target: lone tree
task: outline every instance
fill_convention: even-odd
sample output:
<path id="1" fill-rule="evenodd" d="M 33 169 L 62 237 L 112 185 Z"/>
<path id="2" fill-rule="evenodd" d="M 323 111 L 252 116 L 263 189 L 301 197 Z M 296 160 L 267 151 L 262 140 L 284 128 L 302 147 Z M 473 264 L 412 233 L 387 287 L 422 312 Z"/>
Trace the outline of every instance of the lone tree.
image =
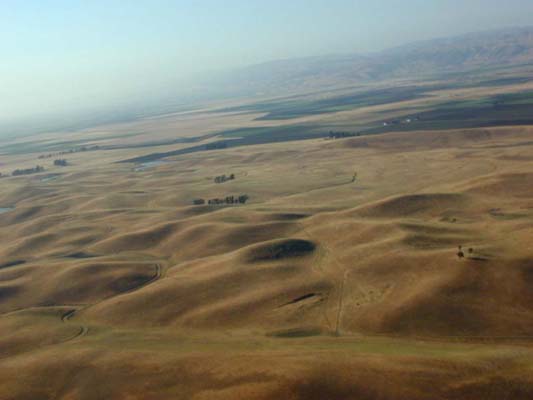
<path id="1" fill-rule="evenodd" d="M 238 198 L 239 203 L 244 204 L 248 201 L 249 197 L 248 195 L 244 194 L 245 195 L 240 195 Z"/>
<path id="2" fill-rule="evenodd" d="M 459 259 L 464 258 L 464 255 L 465 257 L 463 250 L 462 252 L 462 247 L 460 244 L 458 247 L 458 251 L 457 255 Z"/>

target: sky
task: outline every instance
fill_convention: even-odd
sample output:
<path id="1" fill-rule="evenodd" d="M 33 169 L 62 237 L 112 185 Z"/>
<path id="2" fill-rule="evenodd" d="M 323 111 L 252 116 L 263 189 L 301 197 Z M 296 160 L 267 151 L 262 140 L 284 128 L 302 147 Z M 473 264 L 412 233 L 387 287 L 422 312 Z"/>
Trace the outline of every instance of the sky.
<path id="1" fill-rule="evenodd" d="M 219 71 L 272 60 L 335 53 L 373 52 L 413 41 L 477 31 L 508 27 L 533 25 L 533 0 L 243 0 L 0 0 L 0 125 L 52 115 L 77 115 L 81 112 L 96 112 L 106 108 L 138 103 L 150 99 L 185 96 L 190 90 L 192 82 L 210 71 Z"/>

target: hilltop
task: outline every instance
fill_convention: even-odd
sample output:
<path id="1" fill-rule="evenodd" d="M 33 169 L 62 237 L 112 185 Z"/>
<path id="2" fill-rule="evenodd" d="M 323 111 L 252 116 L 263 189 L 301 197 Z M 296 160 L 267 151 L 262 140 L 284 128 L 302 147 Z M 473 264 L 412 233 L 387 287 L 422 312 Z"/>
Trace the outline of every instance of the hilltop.
<path id="1" fill-rule="evenodd" d="M 229 86 L 239 83 L 239 91 L 245 94 L 283 93 L 331 87 L 357 85 L 370 82 L 398 79 L 417 79 L 431 77 L 435 78 L 448 74 L 481 71 L 488 68 L 494 70 L 504 67 L 526 65 L 533 61 L 533 27 L 472 33 L 459 36 L 416 42 L 370 54 L 331 55 L 274 61 L 251 66 L 230 72 L 215 82 L 229 90 Z"/>

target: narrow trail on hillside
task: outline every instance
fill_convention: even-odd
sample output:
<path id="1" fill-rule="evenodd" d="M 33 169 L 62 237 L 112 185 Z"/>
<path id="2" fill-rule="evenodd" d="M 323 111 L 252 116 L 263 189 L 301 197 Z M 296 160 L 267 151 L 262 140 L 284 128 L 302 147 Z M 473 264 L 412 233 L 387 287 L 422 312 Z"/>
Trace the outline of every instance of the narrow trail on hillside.
<path id="1" fill-rule="evenodd" d="M 339 298 L 339 302 L 337 310 L 337 314 L 335 328 L 335 333 L 336 337 L 341 335 L 340 330 L 343 306 L 344 294 L 345 282 L 346 282 L 349 271 L 350 270 L 345 270 L 341 283 L 340 290 Z"/>
<path id="2" fill-rule="evenodd" d="M 80 325 L 79 330 L 76 334 L 69 338 L 61 342 L 60 342 L 56 344 L 60 344 L 70 342 L 83 337 L 87 335 L 89 332 L 89 327 L 85 325 Z M 63 320 L 63 316 L 62 319 L 62 320 L 65 324 L 68 320 Z"/>
<path id="3" fill-rule="evenodd" d="M 155 272 L 153 276 L 144 282 L 143 282 L 137 286 L 133 287 L 112 295 L 104 298 L 100 300 L 95 303 L 89 304 L 78 309 L 71 310 L 62 316 L 63 322 L 66 322 L 75 317 L 78 312 L 87 310 L 88 309 L 103 302 L 116 297 L 132 293 L 142 289 L 151 284 L 161 279 L 163 275 L 163 269 L 161 264 L 157 263 L 155 266 Z"/>
<path id="4" fill-rule="evenodd" d="M 24 308 L 17 309 L 0 315 L 0 318 L 6 318 L 11 317 L 17 314 L 25 311 L 38 310 L 45 310 L 62 308 L 69 307 L 79 307 L 80 305 L 43 305 L 39 306 L 35 306 Z M 78 331 L 72 335 L 64 339 L 60 339 L 57 341 L 51 343 L 41 344 L 37 346 L 40 348 L 49 347 L 62 344 L 73 341 L 84 336 L 88 334 L 89 330 L 88 326 L 80 325 Z M 66 323 L 68 320 L 70 314 L 71 316 L 76 309 L 71 309 L 61 315 L 61 319 L 62 323 Z M 15 356 L 15 354 L 0 356 L 0 360 L 9 358 Z M 40 336 L 44 335 L 39 332 Z"/>
<path id="5" fill-rule="evenodd" d="M 139 285 L 125 290 L 119 293 L 106 297 L 95 303 L 89 304 L 78 304 L 72 305 L 66 304 L 59 304 L 36 306 L 27 307 L 14 310 L 8 312 L 0 315 L 0 317 L 8 317 L 14 314 L 24 311 L 40 309 L 63 308 L 72 307 L 61 315 L 61 322 L 67 324 L 75 317 L 78 312 L 83 311 L 91 307 L 109 299 L 137 291 L 159 280 L 163 275 L 163 266 L 158 262 L 155 266 L 155 271 L 152 277 Z M 86 325 L 79 325 L 79 331 L 71 337 L 57 343 L 51 344 L 54 345 L 65 343 L 76 340 L 88 335 L 90 328 Z"/>
<path id="6" fill-rule="evenodd" d="M 117 294 L 112 295 L 105 298 L 95 303 L 86 305 L 79 308 L 72 309 L 63 314 L 61 318 L 62 322 L 67 323 L 73 318 L 75 317 L 78 312 L 83 311 L 95 305 L 99 304 L 104 301 L 108 300 L 115 297 L 127 294 L 140 290 L 145 287 L 161 279 L 162 275 L 162 267 L 160 263 L 156 263 L 155 266 L 155 273 L 151 278 L 137 286 L 132 288 L 127 289 Z M 80 330 L 77 334 L 68 340 L 69 341 L 75 340 L 85 336 L 88 334 L 90 329 L 89 326 L 81 325 Z"/>
<path id="7" fill-rule="evenodd" d="M 325 259 L 329 255 L 334 263 L 343 273 L 342 278 L 338 284 L 339 291 L 338 302 L 336 308 L 336 312 L 334 326 L 331 322 L 328 316 L 328 308 L 327 306 L 324 315 L 330 331 L 334 333 L 337 336 L 341 336 L 341 331 L 340 333 L 342 314 L 345 285 L 349 272 L 349 270 L 341 266 L 336 257 L 329 247 L 324 243 L 320 242 L 319 248 L 323 251 L 319 256 L 319 265 L 316 266 L 321 274 L 328 278 L 328 276 L 322 266 Z M 298 223 L 302 231 L 307 235 L 310 240 L 315 241 L 315 238 L 308 231 L 302 223 Z M 327 300 L 327 305 L 329 305 L 330 299 L 329 294 Z"/>
<path id="8" fill-rule="evenodd" d="M 140 290 L 145 287 L 157 281 L 161 278 L 163 274 L 163 270 L 161 264 L 157 263 L 156 265 L 155 263 L 155 269 L 156 269 L 154 274 L 151 278 L 137 286 L 123 291 L 119 293 L 102 300 L 100 301 L 103 301 L 113 297 L 115 297 L 123 295 Z"/>
<path id="9" fill-rule="evenodd" d="M 310 194 L 311 192 L 320 191 L 336 188 L 343 186 L 348 186 L 353 185 L 353 181 L 344 181 L 343 179 L 343 182 L 327 185 L 320 187 L 314 188 L 299 192 L 285 195 L 279 196 L 274 199 L 265 202 L 265 204 L 271 203 L 273 201 L 277 202 L 281 199 L 286 199 L 288 198 L 297 196 Z"/>
<path id="10" fill-rule="evenodd" d="M 327 279 L 328 278 L 322 265 L 326 256 L 325 251 L 327 250 L 319 243 L 318 249 L 318 253 L 315 257 L 315 259 L 312 265 L 319 273 Z M 326 300 L 326 309 L 323 314 L 326 323 L 328 327 L 328 330 L 332 331 L 333 329 L 332 324 L 329 318 L 328 313 L 328 306 L 330 302 L 330 295 L 329 291 Z M 301 230 L 311 241 L 315 241 L 314 237 L 308 232 L 306 228 L 301 222 L 297 222 L 297 225 L 300 226 Z"/>

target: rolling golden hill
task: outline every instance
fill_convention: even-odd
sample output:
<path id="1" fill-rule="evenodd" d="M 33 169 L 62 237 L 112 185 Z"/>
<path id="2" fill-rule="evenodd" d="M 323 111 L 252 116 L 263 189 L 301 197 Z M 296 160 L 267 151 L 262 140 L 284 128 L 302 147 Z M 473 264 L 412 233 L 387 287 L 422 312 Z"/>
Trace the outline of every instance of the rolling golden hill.
<path id="1" fill-rule="evenodd" d="M 533 397 L 533 157 L 532 127 L 514 127 L 387 134 L 338 140 L 315 140 L 251 146 L 177 156 L 151 168 L 135 171 L 131 164 L 116 163 L 133 154 L 132 150 L 110 151 L 90 162 L 91 155 L 78 153 L 56 179 L 43 181 L 38 175 L 3 179 L 0 207 L 13 209 L 0 214 L 0 399 L 427 399 L 529 399 Z M 251 198 L 245 205 L 191 205 L 195 198 L 209 199 L 246 194 Z M 234 173 L 236 179 L 219 184 L 212 181 L 216 175 Z"/>

